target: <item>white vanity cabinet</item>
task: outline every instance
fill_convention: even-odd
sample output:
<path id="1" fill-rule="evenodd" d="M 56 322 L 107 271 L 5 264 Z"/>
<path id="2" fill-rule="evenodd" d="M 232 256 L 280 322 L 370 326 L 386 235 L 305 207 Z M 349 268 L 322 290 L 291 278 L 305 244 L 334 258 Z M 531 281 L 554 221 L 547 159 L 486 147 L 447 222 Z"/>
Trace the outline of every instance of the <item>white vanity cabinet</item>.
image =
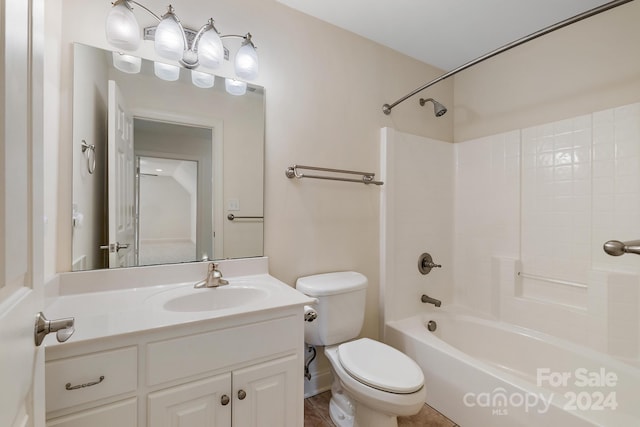
<path id="1" fill-rule="evenodd" d="M 283 426 L 298 427 L 296 406 L 292 403 L 296 401 L 298 368 L 295 355 L 291 355 L 224 374 L 158 391 L 148 395 L 148 426 L 177 427 L 198 427 L 202 426 L 231 427 Z"/>
<path id="2" fill-rule="evenodd" d="M 300 375 L 295 358 L 293 355 L 270 361 L 234 371 L 233 375 L 234 403 L 232 409 L 232 426 L 255 427 L 268 425 L 298 427 L 295 407 L 288 404 L 295 400 L 296 386 Z M 265 420 L 271 421 L 265 425 Z"/>
<path id="3" fill-rule="evenodd" d="M 148 395 L 148 426 L 174 426 L 178 427 L 205 426 L 228 427 L 232 426 L 231 399 L 231 373 L 224 374 L 154 392 Z"/>
<path id="4" fill-rule="evenodd" d="M 262 426 L 299 427 L 303 425 L 303 309 L 299 306 L 285 308 L 265 313 L 181 324 L 129 334 L 54 346 L 45 352 L 47 427 L 109 426 L 126 427 L 252 427 Z"/>

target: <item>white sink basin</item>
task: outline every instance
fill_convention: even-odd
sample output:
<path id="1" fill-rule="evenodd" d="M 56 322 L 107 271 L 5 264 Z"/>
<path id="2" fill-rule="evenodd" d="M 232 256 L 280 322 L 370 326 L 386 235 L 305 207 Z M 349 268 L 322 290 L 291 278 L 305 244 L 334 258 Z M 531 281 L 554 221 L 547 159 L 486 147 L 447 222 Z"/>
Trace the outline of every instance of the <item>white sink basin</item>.
<path id="1" fill-rule="evenodd" d="M 269 292 L 264 289 L 256 287 L 244 285 L 240 286 L 228 285 L 215 288 L 209 288 L 195 289 L 191 287 L 164 292 L 152 297 L 154 300 L 159 297 L 163 299 L 163 308 L 168 311 L 179 312 L 191 312 L 212 311 L 228 309 L 234 308 L 252 303 L 269 296 Z"/>

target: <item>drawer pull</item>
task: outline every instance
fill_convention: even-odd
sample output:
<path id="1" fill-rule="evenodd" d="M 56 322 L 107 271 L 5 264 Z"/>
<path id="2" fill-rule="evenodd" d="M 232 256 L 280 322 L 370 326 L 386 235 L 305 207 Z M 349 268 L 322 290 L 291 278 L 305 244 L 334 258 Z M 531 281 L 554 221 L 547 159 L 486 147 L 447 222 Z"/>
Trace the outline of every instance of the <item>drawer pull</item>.
<path id="1" fill-rule="evenodd" d="M 243 390 L 239 390 L 238 392 L 238 396 L 239 400 L 244 400 L 246 397 L 246 392 Z"/>
<path id="2" fill-rule="evenodd" d="M 96 381 L 73 386 L 69 383 L 66 384 L 65 387 L 66 390 L 74 390 L 82 388 L 90 387 L 101 383 L 105 378 L 104 376 L 100 376 L 100 378 Z"/>
<path id="3" fill-rule="evenodd" d="M 227 395 L 223 395 L 221 398 L 221 403 L 224 407 L 225 406 L 230 403 L 230 399 Z"/>

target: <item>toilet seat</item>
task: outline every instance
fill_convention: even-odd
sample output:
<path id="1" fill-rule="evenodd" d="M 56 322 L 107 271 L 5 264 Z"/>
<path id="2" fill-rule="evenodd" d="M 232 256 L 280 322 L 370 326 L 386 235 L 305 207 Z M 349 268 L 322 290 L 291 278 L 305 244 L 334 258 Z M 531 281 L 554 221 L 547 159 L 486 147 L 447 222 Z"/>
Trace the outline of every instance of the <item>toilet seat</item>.
<path id="1" fill-rule="evenodd" d="M 421 368 L 410 358 L 401 352 L 383 343 L 366 338 L 356 340 L 338 345 L 338 357 L 341 365 L 350 376 L 362 383 L 380 390 L 393 393 L 404 394 L 413 393 L 421 389 L 424 384 L 424 378 Z"/>

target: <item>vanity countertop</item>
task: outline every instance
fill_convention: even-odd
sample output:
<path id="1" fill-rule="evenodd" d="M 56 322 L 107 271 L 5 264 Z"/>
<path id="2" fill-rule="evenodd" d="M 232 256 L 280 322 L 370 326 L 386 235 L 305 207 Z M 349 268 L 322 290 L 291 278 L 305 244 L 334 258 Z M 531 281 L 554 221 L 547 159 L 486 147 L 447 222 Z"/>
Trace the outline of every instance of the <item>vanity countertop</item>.
<path id="1" fill-rule="evenodd" d="M 249 271 L 256 274 L 225 276 L 229 284 L 221 287 L 195 289 L 193 277 L 205 278 L 194 273 L 184 282 L 153 285 L 151 280 L 129 280 L 130 283 L 145 283 L 144 286 L 129 287 L 119 284 L 117 289 L 103 290 L 95 287 L 74 293 L 73 286 L 60 285 L 57 295 L 50 297 L 45 313 L 48 319 L 75 317 L 75 332 L 66 343 L 58 343 L 53 333 L 45 338 L 44 345 L 51 347 L 119 335 L 136 333 L 204 321 L 222 321 L 243 316 L 314 303 L 312 299 L 265 272 L 254 269 Z M 192 268 L 205 271 L 206 262 Z M 135 273 L 145 275 L 144 271 L 139 270 Z M 226 268 L 234 273 L 233 267 Z"/>

